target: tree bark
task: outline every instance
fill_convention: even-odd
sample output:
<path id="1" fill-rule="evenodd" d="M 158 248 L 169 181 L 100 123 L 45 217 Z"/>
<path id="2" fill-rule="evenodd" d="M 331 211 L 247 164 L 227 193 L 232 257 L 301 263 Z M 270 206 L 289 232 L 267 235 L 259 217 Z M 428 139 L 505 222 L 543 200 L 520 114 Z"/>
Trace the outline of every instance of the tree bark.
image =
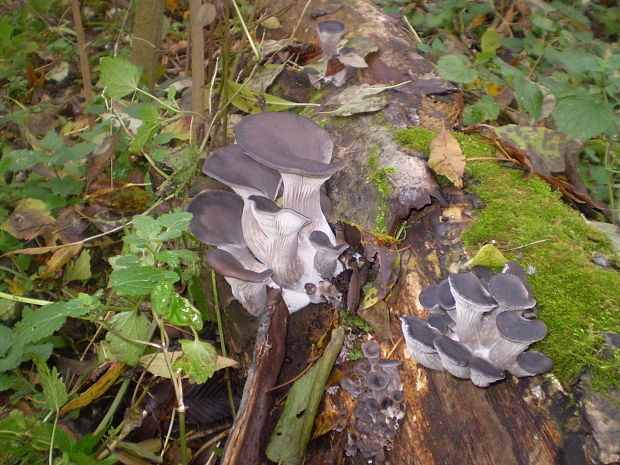
<path id="1" fill-rule="evenodd" d="M 135 5 L 133 29 L 132 31 L 131 58 L 132 63 L 144 69 L 144 78 L 150 92 L 153 90 L 160 56 L 160 48 L 163 31 L 164 7 L 164 0 L 136 0 Z"/>

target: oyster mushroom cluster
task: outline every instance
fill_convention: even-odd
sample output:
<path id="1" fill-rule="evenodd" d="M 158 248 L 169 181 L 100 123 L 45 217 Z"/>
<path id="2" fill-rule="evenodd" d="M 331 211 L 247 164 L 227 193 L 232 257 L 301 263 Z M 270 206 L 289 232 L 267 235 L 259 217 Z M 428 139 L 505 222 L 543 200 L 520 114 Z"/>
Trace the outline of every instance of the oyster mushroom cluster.
<path id="1" fill-rule="evenodd" d="M 530 318 L 536 315 L 535 301 L 523 270 L 517 262 L 509 262 L 501 273 L 494 273 L 488 268 L 478 267 L 471 273 L 453 274 L 439 284 L 426 287 L 419 295 L 420 303 L 432 313 L 425 319 L 412 316 L 401 317 L 403 331 L 409 353 L 419 363 L 428 368 L 447 371 L 458 378 L 469 379 L 478 387 L 486 387 L 495 382 L 504 379 L 507 372 L 520 377 L 531 376 L 551 370 L 552 360 L 543 354 L 528 349 L 531 344 L 544 338 L 547 332 L 547 326 L 541 321 Z"/>
<path id="2" fill-rule="evenodd" d="M 329 280 L 342 271 L 342 266 L 338 259 L 341 253 L 348 248 L 348 244 L 338 244 L 323 212 L 321 185 L 344 165 L 331 162 L 333 144 L 328 132 L 306 117 L 296 114 L 277 112 L 266 112 L 247 116 L 238 123 L 235 134 L 237 143 L 216 149 L 204 162 L 203 172 L 230 187 L 234 192 L 212 190 L 200 193 L 192 200 L 187 209 L 193 216 L 189 230 L 202 242 L 217 247 L 207 252 L 207 263 L 226 278 L 236 299 L 254 316 L 263 311 L 266 299 L 266 286 L 281 288 L 284 299 L 291 313 L 311 303 L 326 301 L 337 304 L 341 296 Z"/>
<path id="3" fill-rule="evenodd" d="M 379 358 L 380 348 L 378 343 L 371 341 L 364 344 L 362 348 L 365 358 L 357 362 L 354 371 L 356 379 L 346 377 L 341 380 L 341 387 L 358 400 L 356 409 L 354 426 L 348 434 L 345 452 L 349 456 L 354 456 L 360 453 L 365 460 L 385 461 L 385 447 L 390 447 L 404 418 L 406 406 L 404 402 L 403 387 L 398 370 L 401 361 Z"/>

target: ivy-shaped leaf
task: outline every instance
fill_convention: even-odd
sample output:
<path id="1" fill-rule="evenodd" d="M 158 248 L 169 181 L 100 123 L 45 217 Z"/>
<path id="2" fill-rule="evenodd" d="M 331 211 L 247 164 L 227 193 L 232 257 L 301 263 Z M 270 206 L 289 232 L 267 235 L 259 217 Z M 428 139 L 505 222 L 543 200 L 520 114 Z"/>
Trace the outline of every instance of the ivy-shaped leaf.
<path id="1" fill-rule="evenodd" d="M 182 358 L 176 361 L 173 367 L 175 369 L 180 369 L 190 377 L 194 383 L 204 383 L 212 376 L 216 368 L 217 357 L 215 349 L 212 345 L 206 342 L 202 342 L 197 340 L 180 340 L 184 355 Z"/>

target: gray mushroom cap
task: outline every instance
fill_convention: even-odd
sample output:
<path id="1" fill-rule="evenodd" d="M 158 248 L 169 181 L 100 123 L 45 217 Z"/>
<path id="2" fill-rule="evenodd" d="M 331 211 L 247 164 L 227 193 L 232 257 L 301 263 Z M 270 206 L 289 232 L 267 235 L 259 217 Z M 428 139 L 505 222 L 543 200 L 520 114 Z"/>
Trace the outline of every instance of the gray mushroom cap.
<path id="1" fill-rule="evenodd" d="M 188 230 L 201 241 L 209 245 L 218 246 L 228 245 L 245 246 L 241 223 L 241 219 L 243 208 L 243 200 L 237 194 L 215 190 L 201 193 L 194 197 L 187 207 L 187 211 L 194 214 Z"/>
<path id="2" fill-rule="evenodd" d="M 266 166 L 244 153 L 240 146 L 235 144 L 215 149 L 204 163 L 202 169 L 204 173 L 223 183 L 228 185 L 234 189 L 249 191 L 248 195 L 259 194 L 272 200 L 276 198 L 277 192 L 281 182 L 280 174 L 275 170 Z"/>
<path id="3" fill-rule="evenodd" d="M 441 335 L 434 338 L 434 346 L 439 354 L 448 359 L 448 360 L 456 365 L 463 366 L 467 366 L 471 357 L 471 350 L 465 345 L 457 341 L 455 341 L 446 336 Z"/>
<path id="4" fill-rule="evenodd" d="M 539 320 L 529 320 L 525 318 L 518 312 L 503 312 L 497 315 L 496 322 L 497 328 L 502 336 L 506 339 L 510 341 L 522 344 L 530 344 L 544 338 L 547 333 L 547 327 L 545 323 Z"/>
<path id="5" fill-rule="evenodd" d="M 433 342 L 438 335 L 438 333 L 434 331 L 427 325 L 425 321 L 415 316 L 411 315 L 402 317 L 401 320 L 404 324 L 404 330 L 406 330 L 405 337 L 406 339 L 428 351 L 434 352 L 435 348 Z"/>
<path id="6" fill-rule="evenodd" d="M 491 380 L 493 380 L 489 382 L 494 382 L 505 378 L 505 371 L 497 367 L 485 359 L 479 357 L 473 356 L 469 362 L 469 366 L 470 370 L 476 372 L 480 376 Z"/>
<path id="7" fill-rule="evenodd" d="M 323 251 L 336 256 L 336 257 L 343 253 L 348 247 L 347 243 L 342 244 L 332 245 L 332 244 L 328 236 L 322 231 L 314 231 L 309 235 L 309 239 L 312 245 L 316 248 Z"/>
<path id="8" fill-rule="evenodd" d="M 316 27 L 319 34 L 325 33 L 330 34 L 342 34 L 345 28 L 344 24 L 338 21 L 332 20 L 325 20 L 317 23 Z"/>
<path id="9" fill-rule="evenodd" d="M 495 274 L 489 281 L 489 292 L 499 304 L 509 310 L 523 310 L 531 308 L 536 304 L 535 299 L 531 298 L 527 289 L 519 277 L 513 274 L 502 274 Z"/>
<path id="10" fill-rule="evenodd" d="M 461 273 L 451 275 L 448 279 L 452 293 L 456 295 L 464 301 L 470 304 L 481 312 L 488 311 L 497 306 L 497 304 L 489 292 L 484 287 L 478 277 L 472 273 Z"/>
<path id="11" fill-rule="evenodd" d="M 515 275 L 520 279 L 527 290 L 528 294 L 528 297 L 533 298 L 533 293 L 527 279 L 527 275 L 519 263 L 515 261 L 508 261 L 504 266 L 502 273 Z"/>
<path id="12" fill-rule="evenodd" d="M 382 371 L 378 371 L 374 372 L 371 372 L 367 375 L 366 380 L 366 384 L 370 389 L 375 391 L 384 389 L 388 386 L 390 379 L 389 375 Z"/>
<path id="13" fill-rule="evenodd" d="M 438 293 L 438 285 L 429 285 L 422 290 L 419 295 L 419 300 L 421 305 L 425 308 L 432 312 L 438 311 L 442 308 L 440 304 Z"/>
<path id="14" fill-rule="evenodd" d="M 443 309 L 447 310 L 451 310 L 455 309 L 456 305 L 450 286 L 448 279 L 446 279 L 437 284 L 437 293 L 440 305 Z"/>
<path id="15" fill-rule="evenodd" d="M 534 375 L 544 373 L 548 371 L 552 368 L 553 364 L 552 360 L 542 353 L 535 351 L 527 351 L 522 353 L 517 357 L 516 361 L 519 367 L 531 375 Z"/>
<path id="16" fill-rule="evenodd" d="M 263 283 L 269 280 L 273 275 L 273 270 L 266 270 L 262 272 L 255 272 L 247 269 L 232 255 L 224 250 L 216 249 L 210 249 L 206 255 L 207 264 L 213 269 L 224 276 L 237 279 L 248 282 L 255 283 Z"/>
<path id="17" fill-rule="evenodd" d="M 401 365 L 403 361 L 392 359 L 378 359 L 377 364 L 383 369 L 388 369 L 395 368 Z"/>
<path id="18" fill-rule="evenodd" d="M 431 327 L 440 332 L 438 333 L 444 334 L 448 331 L 449 325 L 448 321 L 452 319 L 446 314 L 430 314 L 426 319 L 427 324 Z"/>
<path id="19" fill-rule="evenodd" d="M 333 143 L 327 131 L 305 116 L 290 113 L 274 112 L 264 112 L 246 116 L 237 125 L 235 133 L 237 141 L 243 151 L 253 158 L 273 169 L 283 172 L 292 173 L 313 177 L 319 177 L 330 176 L 343 167 L 342 163 L 330 164 L 333 147 Z"/>
<path id="20" fill-rule="evenodd" d="M 379 344 L 377 342 L 373 341 L 368 341 L 362 345 L 362 350 L 365 357 L 371 359 L 378 358 L 380 354 L 381 348 Z"/>
<path id="21" fill-rule="evenodd" d="M 484 285 L 496 274 L 489 268 L 485 266 L 480 265 L 476 265 L 472 267 L 471 272 L 477 276 Z"/>

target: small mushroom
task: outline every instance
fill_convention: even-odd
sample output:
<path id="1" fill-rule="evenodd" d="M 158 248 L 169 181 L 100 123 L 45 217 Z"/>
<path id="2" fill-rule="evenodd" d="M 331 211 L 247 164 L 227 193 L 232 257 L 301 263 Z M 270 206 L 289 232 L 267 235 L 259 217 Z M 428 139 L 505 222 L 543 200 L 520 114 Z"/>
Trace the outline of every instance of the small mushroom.
<path id="1" fill-rule="evenodd" d="M 189 226 L 189 231 L 201 241 L 206 244 L 216 246 L 229 245 L 240 247 L 246 247 L 241 224 L 241 216 L 243 209 L 243 199 L 234 193 L 214 190 L 201 193 L 194 197 L 187 207 L 187 211 L 194 214 Z"/>
<path id="2" fill-rule="evenodd" d="M 432 329 L 422 320 L 414 316 L 406 316 L 400 318 L 408 352 L 415 361 L 428 368 L 439 370 L 444 370 L 441 359 L 438 354 L 434 346 L 433 341 L 440 333 Z"/>
<path id="3" fill-rule="evenodd" d="M 469 362 L 470 376 L 473 384 L 479 387 L 484 388 L 495 382 L 505 378 L 504 370 L 498 368 L 483 358 L 473 356 Z"/>
<path id="4" fill-rule="evenodd" d="M 447 334 L 449 327 L 449 321 L 451 321 L 450 315 L 445 314 L 433 314 L 429 315 L 426 319 L 427 324 L 431 327 L 435 329 L 442 334 Z"/>
<path id="5" fill-rule="evenodd" d="M 478 337 L 477 336 L 481 328 L 483 314 L 490 311 L 498 305 L 476 276 L 472 273 L 460 273 L 451 275 L 448 280 L 456 303 L 455 333 L 460 341 L 474 348 Z"/>
<path id="6" fill-rule="evenodd" d="M 379 357 L 381 349 L 380 344 L 374 341 L 368 341 L 362 345 L 362 351 L 365 357 L 369 359 L 374 359 Z"/>
<path id="7" fill-rule="evenodd" d="M 434 338 L 434 346 L 441 359 L 442 364 L 445 369 L 454 376 L 464 379 L 470 378 L 470 370 L 468 366 L 471 355 L 471 351 L 465 344 L 453 340 L 446 336 L 441 335 Z"/>
<path id="8" fill-rule="evenodd" d="M 443 309 L 440 304 L 438 293 L 438 285 L 429 285 L 421 291 L 418 297 L 420 304 L 431 312 L 443 312 Z"/>
<path id="9" fill-rule="evenodd" d="M 338 259 L 341 254 L 348 248 L 348 244 L 333 245 L 327 235 L 322 231 L 313 231 L 309 237 L 309 241 L 316 250 L 314 257 L 314 264 L 315 268 L 324 279 L 328 279 L 338 274 L 337 270 L 341 268 Z"/>
<path id="10" fill-rule="evenodd" d="M 223 275 L 231 287 L 232 292 L 234 296 L 243 306 L 247 310 L 252 314 L 256 316 L 262 312 L 265 308 L 266 298 L 266 284 L 270 281 L 273 274 L 272 270 L 265 270 L 261 272 L 257 272 L 246 269 L 235 257 L 226 251 L 217 249 L 210 249 L 206 255 L 207 264 L 214 270 Z"/>
<path id="11" fill-rule="evenodd" d="M 390 378 L 388 374 L 382 371 L 377 371 L 373 372 L 370 372 L 367 376 L 365 381 L 367 386 L 372 390 L 377 391 L 385 389 L 389 385 Z"/>
<path id="12" fill-rule="evenodd" d="M 501 336 L 490 348 L 488 357 L 491 363 L 499 367 L 507 367 L 531 344 L 544 338 L 547 332 L 547 327 L 544 322 L 537 320 L 529 320 L 525 318 L 518 312 L 503 312 L 497 316 L 496 321 L 497 328 Z"/>
<path id="13" fill-rule="evenodd" d="M 345 390 L 352 396 L 356 398 L 361 394 L 362 390 L 361 382 L 353 381 L 351 378 L 345 377 L 341 380 L 340 386 Z"/>
<path id="14" fill-rule="evenodd" d="M 540 352 L 528 350 L 522 353 L 516 358 L 515 363 L 510 366 L 509 370 L 513 375 L 521 377 L 528 376 L 532 376 L 544 373 L 550 370 L 553 364 L 552 360 L 548 357 Z"/>
<path id="15" fill-rule="evenodd" d="M 336 55 L 337 48 L 344 33 L 345 27 L 343 23 L 333 20 L 319 21 L 316 26 L 322 50 L 323 66 L 323 75 L 326 76 L 329 61 Z"/>

